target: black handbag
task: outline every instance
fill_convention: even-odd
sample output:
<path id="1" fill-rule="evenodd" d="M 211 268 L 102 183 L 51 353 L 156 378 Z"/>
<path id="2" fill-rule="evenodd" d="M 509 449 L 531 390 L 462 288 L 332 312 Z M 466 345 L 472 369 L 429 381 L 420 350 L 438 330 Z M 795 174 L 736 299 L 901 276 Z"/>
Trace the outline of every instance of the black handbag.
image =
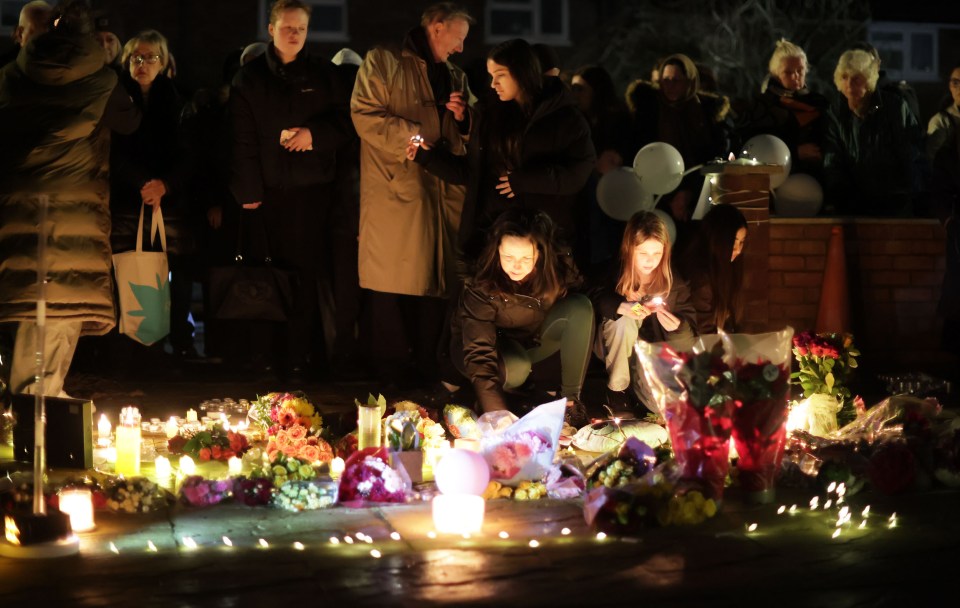
<path id="1" fill-rule="evenodd" d="M 287 321 L 294 308 L 299 284 L 298 276 L 296 272 L 277 267 L 272 261 L 268 252 L 262 261 L 249 261 L 244 259 L 242 252 L 243 217 L 249 214 L 244 211 L 241 215 L 235 260 L 233 264 L 211 268 L 209 279 L 209 300 L 213 319 L 229 320 Z M 255 222 L 262 227 L 262 222 Z"/>

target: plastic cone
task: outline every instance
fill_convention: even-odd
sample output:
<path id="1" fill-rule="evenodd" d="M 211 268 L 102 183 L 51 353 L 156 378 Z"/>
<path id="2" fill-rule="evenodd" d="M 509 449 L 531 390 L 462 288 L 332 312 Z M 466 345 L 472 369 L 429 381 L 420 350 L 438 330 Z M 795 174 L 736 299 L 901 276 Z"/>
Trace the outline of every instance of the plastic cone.
<path id="1" fill-rule="evenodd" d="M 828 246 L 816 325 L 816 332 L 834 332 L 841 333 L 849 331 L 849 303 L 843 231 L 842 226 L 833 226 Z"/>

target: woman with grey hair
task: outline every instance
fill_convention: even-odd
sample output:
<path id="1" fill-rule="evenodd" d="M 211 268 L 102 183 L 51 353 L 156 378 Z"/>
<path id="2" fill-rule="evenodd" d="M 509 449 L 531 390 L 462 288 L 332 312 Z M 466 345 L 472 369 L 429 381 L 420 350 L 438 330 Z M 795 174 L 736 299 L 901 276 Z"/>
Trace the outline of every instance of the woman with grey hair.
<path id="1" fill-rule="evenodd" d="M 769 71 L 761 86 L 760 93 L 738 126 L 738 134 L 742 142 L 758 134 L 771 134 L 783 140 L 789 148 L 795 172 L 820 176 L 822 165 L 822 147 L 824 119 L 829 103 L 826 97 L 809 89 L 806 80 L 808 69 L 807 55 L 802 48 L 785 39 L 779 39 L 769 61 Z"/>
<path id="2" fill-rule="evenodd" d="M 824 183 L 828 205 L 839 213 L 872 216 L 901 217 L 913 215 L 913 201 L 923 188 L 922 180 L 921 129 L 904 99 L 877 88 L 879 64 L 874 56 L 862 50 L 848 50 L 841 55 L 834 73 L 834 82 L 841 95 L 831 107 L 828 117 L 824 145 Z"/>

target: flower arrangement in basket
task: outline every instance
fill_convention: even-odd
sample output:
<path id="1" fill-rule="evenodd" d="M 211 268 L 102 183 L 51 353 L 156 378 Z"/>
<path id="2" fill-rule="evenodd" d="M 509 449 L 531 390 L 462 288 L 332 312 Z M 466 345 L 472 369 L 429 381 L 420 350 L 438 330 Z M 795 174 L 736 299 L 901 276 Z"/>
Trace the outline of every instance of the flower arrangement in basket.
<path id="1" fill-rule="evenodd" d="M 318 435 L 322 429 L 323 420 L 314 407 L 307 399 L 304 393 L 299 391 L 292 393 L 273 392 L 257 398 L 253 403 L 248 413 L 248 419 L 261 428 L 270 436 L 276 435 L 280 430 L 289 428 L 295 425 L 303 426 L 312 433 Z"/>
<path id="2" fill-rule="evenodd" d="M 186 454 L 201 461 L 227 461 L 233 457 L 240 457 L 250 448 L 248 440 L 243 434 L 227 430 L 218 423 L 208 428 L 197 431 L 191 431 L 185 428 L 180 430 L 179 434 L 168 440 L 168 449 L 171 454 Z"/>
<path id="3" fill-rule="evenodd" d="M 861 354 L 854 344 L 852 334 L 802 332 L 793 338 L 793 353 L 800 369 L 790 376 L 802 389 L 803 397 L 807 400 L 808 416 L 812 421 L 819 415 L 829 416 L 823 424 L 813 424 L 817 428 L 804 430 L 827 432 L 851 421 L 856 417 L 853 397 L 846 384 L 851 370 L 857 367 L 856 357 Z"/>

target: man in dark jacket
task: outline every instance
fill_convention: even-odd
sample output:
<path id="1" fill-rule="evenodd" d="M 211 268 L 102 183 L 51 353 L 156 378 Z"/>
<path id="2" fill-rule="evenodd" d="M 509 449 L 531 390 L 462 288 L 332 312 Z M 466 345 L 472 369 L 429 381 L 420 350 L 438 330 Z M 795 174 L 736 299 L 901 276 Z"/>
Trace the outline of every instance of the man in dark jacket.
<path id="1" fill-rule="evenodd" d="M 5 134 L 0 153 L 0 322 L 17 323 L 10 387 L 18 393 L 31 383 L 35 373 L 38 298 L 37 273 L 42 266 L 46 276 L 44 341 L 45 394 L 59 396 L 80 335 L 107 333 L 115 323 L 111 261 L 108 170 L 109 130 L 131 133 L 141 120 L 128 95 L 117 84 L 116 72 L 104 67 L 104 55 L 93 36 L 89 10 L 84 2 L 68 0 L 61 6 L 58 26 L 30 41 L 15 63 L 0 69 L 0 132 Z M 38 260 L 37 225 L 44 214 L 45 259 Z"/>
<path id="2" fill-rule="evenodd" d="M 330 228 L 329 216 L 334 202 L 334 184 L 338 169 L 336 153 L 353 135 L 347 112 L 348 97 L 330 63 L 323 59 L 310 57 L 304 47 L 311 8 L 301 0 L 278 0 L 271 8 L 269 31 L 273 39 L 265 53 L 243 66 L 234 81 L 230 102 L 233 131 L 233 149 L 230 186 L 233 196 L 244 209 L 259 212 L 246 214 L 251 221 L 265 227 L 266 239 L 256 257 L 270 256 L 273 261 L 297 271 L 301 282 L 299 295 L 283 332 L 285 343 L 275 345 L 285 372 L 302 373 L 310 359 L 312 339 L 318 308 L 319 281 L 325 267 L 316 245 Z"/>
<path id="3" fill-rule="evenodd" d="M 18 24 L 13 33 L 14 47 L 0 56 L 0 68 L 15 61 L 21 49 L 26 47 L 31 38 L 38 36 L 46 32 L 49 28 L 52 10 L 51 6 L 42 0 L 34 0 L 25 4 L 21 10 Z"/>

